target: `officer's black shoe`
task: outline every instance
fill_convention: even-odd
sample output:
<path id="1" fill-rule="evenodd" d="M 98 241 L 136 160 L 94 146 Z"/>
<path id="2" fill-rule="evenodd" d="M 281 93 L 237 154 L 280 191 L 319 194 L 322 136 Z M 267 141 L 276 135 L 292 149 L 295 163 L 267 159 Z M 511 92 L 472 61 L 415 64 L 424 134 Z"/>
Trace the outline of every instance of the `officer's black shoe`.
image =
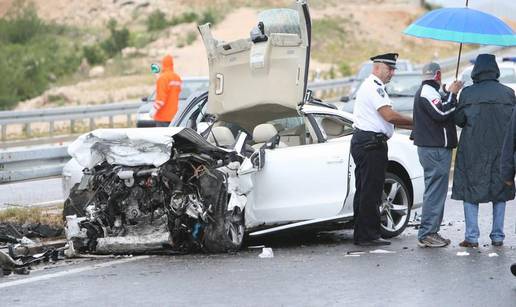
<path id="1" fill-rule="evenodd" d="M 511 266 L 511 271 L 514 276 L 516 276 L 516 263 L 513 263 Z"/>
<path id="2" fill-rule="evenodd" d="M 379 238 L 379 239 L 370 240 L 366 241 L 355 241 L 354 244 L 360 246 L 379 246 L 390 245 L 391 243 L 390 241 Z"/>

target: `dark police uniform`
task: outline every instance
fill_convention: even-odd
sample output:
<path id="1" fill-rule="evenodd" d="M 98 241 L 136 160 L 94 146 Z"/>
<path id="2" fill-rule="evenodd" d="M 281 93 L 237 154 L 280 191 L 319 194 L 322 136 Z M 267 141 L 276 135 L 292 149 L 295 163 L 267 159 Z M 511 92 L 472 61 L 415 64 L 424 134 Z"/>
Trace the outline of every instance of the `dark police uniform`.
<path id="1" fill-rule="evenodd" d="M 380 239 L 380 215 L 379 208 L 381 201 L 388 159 L 387 155 L 388 151 L 387 140 L 393 135 L 394 125 L 384 120 L 377 110 L 384 106 L 392 106 L 391 101 L 385 90 L 385 86 L 379 78 L 372 74 L 362 83 L 358 91 L 353 113 L 355 130 L 351 142 L 351 153 L 356 166 L 355 171 L 355 184 L 356 190 L 354 198 L 354 239 L 355 243 L 365 242 Z M 394 68 L 398 54 L 390 53 L 370 58 L 375 62 L 382 62 Z"/>

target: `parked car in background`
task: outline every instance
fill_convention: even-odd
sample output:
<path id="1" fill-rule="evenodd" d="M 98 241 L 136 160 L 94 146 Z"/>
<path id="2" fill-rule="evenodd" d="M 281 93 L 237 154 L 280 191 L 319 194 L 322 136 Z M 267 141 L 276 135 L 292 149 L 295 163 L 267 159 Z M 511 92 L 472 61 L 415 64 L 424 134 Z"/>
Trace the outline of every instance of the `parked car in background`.
<path id="1" fill-rule="evenodd" d="M 514 62 L 516 58 L 504 58 L 504 60 L 497 63 L 500 70 L 499 82 L 505 85 L 510 87 L 516 91 L 516 63 Z M 469 86 L 473 84 L 473 80 L 471 78 L 471 73 L 473 69 L 474 65 L 471 65 L 463 70 L 460 76 L 460 80 L 464 82 L 464 87 Z"/>
<path id="2" fill-rule="evenodd" d="M 408 115 L 412 118 L 413 103 L 415 94 L 420 86 L 422 81 L 422 75 L 418 72 L 396 72 L 389 83 L 386 86 L 386 91 L 391 99 L 393 105 L 393 109 L 401 113 Z M 353 111 L 356 99 L 356 94 L 355 93 L 353 99 L 347 102 L 335 102 L 334 104 L 341 110 L 352 113 Z"/>
<path id="3" fill-rule="evenodd" d="M 353 96 L 358 88 L 365 78 L 366 78 L 372 73 L 373 63 L 371 60 L 366 62 L 362 63 L 360 69 L 356 75 L 353 79 L 349 92 L 349 96 Z M 414 71 L 413 66 L 410 60 L 406 59 L 398 59 L 396 63 L 397 71 L 395 72 L 410 72 Z"/>
<path id="4" fill-rule="evenodd" d="M 183 81 L 179 99 L 178 111 L 177 114 L 180 114 L 184 108 L 187 98 L 192 94 L 199 91 L 206 91 L 208 88 L 208 84 L 209 82 L 208 77 L 186 77 L 181 80 Z M 136 118 L 136 127 L 155 127 L 155 121 L 150 117 L 149 113 L 153 104 L 155 100 L 155 91 L 152 94 L 146 97 L 142 98 L 142 105 L 138 108 Z"/>

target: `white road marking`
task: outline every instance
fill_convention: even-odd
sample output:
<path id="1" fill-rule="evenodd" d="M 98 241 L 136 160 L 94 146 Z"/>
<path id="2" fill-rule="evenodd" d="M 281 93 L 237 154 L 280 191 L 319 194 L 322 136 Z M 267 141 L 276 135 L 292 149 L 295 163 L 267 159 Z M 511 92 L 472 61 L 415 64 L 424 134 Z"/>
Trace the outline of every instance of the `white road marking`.
<path id="1" fill-rule="evenodd" d="M 23 279 L 11 281 L 10 282 L 0 283 L 0 289 L 6 288 L 14 286 L 26 284 L 39 281 L 70 275 L 98 269 L 115 265 L 120 264 L 126 263 L 138 260 L 149 258 L 151 256 L 138 256 L 136 257 L 126 258 L 98 264 L 68 270 L 39 276 L 30 277 Z"/>

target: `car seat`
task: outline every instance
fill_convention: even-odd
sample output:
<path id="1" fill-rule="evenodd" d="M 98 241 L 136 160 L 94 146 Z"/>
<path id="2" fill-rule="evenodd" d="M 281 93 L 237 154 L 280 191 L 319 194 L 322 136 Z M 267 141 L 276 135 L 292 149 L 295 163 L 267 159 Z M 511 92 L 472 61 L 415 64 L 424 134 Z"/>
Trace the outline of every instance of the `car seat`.
<path id="1" fill-rule="evenodd" d="M 212 128 L 208 135 L 208 142 L 217 146 L 228 148 L 230 148 L 234 145 L 236 141 L 234 136 L 229 128 L 224 126 L 218 126 Z"/>
<path id="2" fill-rule="evenodd" d="M 278 133 L 275 127 L 271 124 L 260 124 L 255 127 L 253 131 L 253 139 L 255 143 L 252 147 L 255 149 L 259 149 L 260 148 L 266 143 L 272 140 Z M 278 147 L 287 147 L 286 144 L 280 141 L 277 146 Z"/>

